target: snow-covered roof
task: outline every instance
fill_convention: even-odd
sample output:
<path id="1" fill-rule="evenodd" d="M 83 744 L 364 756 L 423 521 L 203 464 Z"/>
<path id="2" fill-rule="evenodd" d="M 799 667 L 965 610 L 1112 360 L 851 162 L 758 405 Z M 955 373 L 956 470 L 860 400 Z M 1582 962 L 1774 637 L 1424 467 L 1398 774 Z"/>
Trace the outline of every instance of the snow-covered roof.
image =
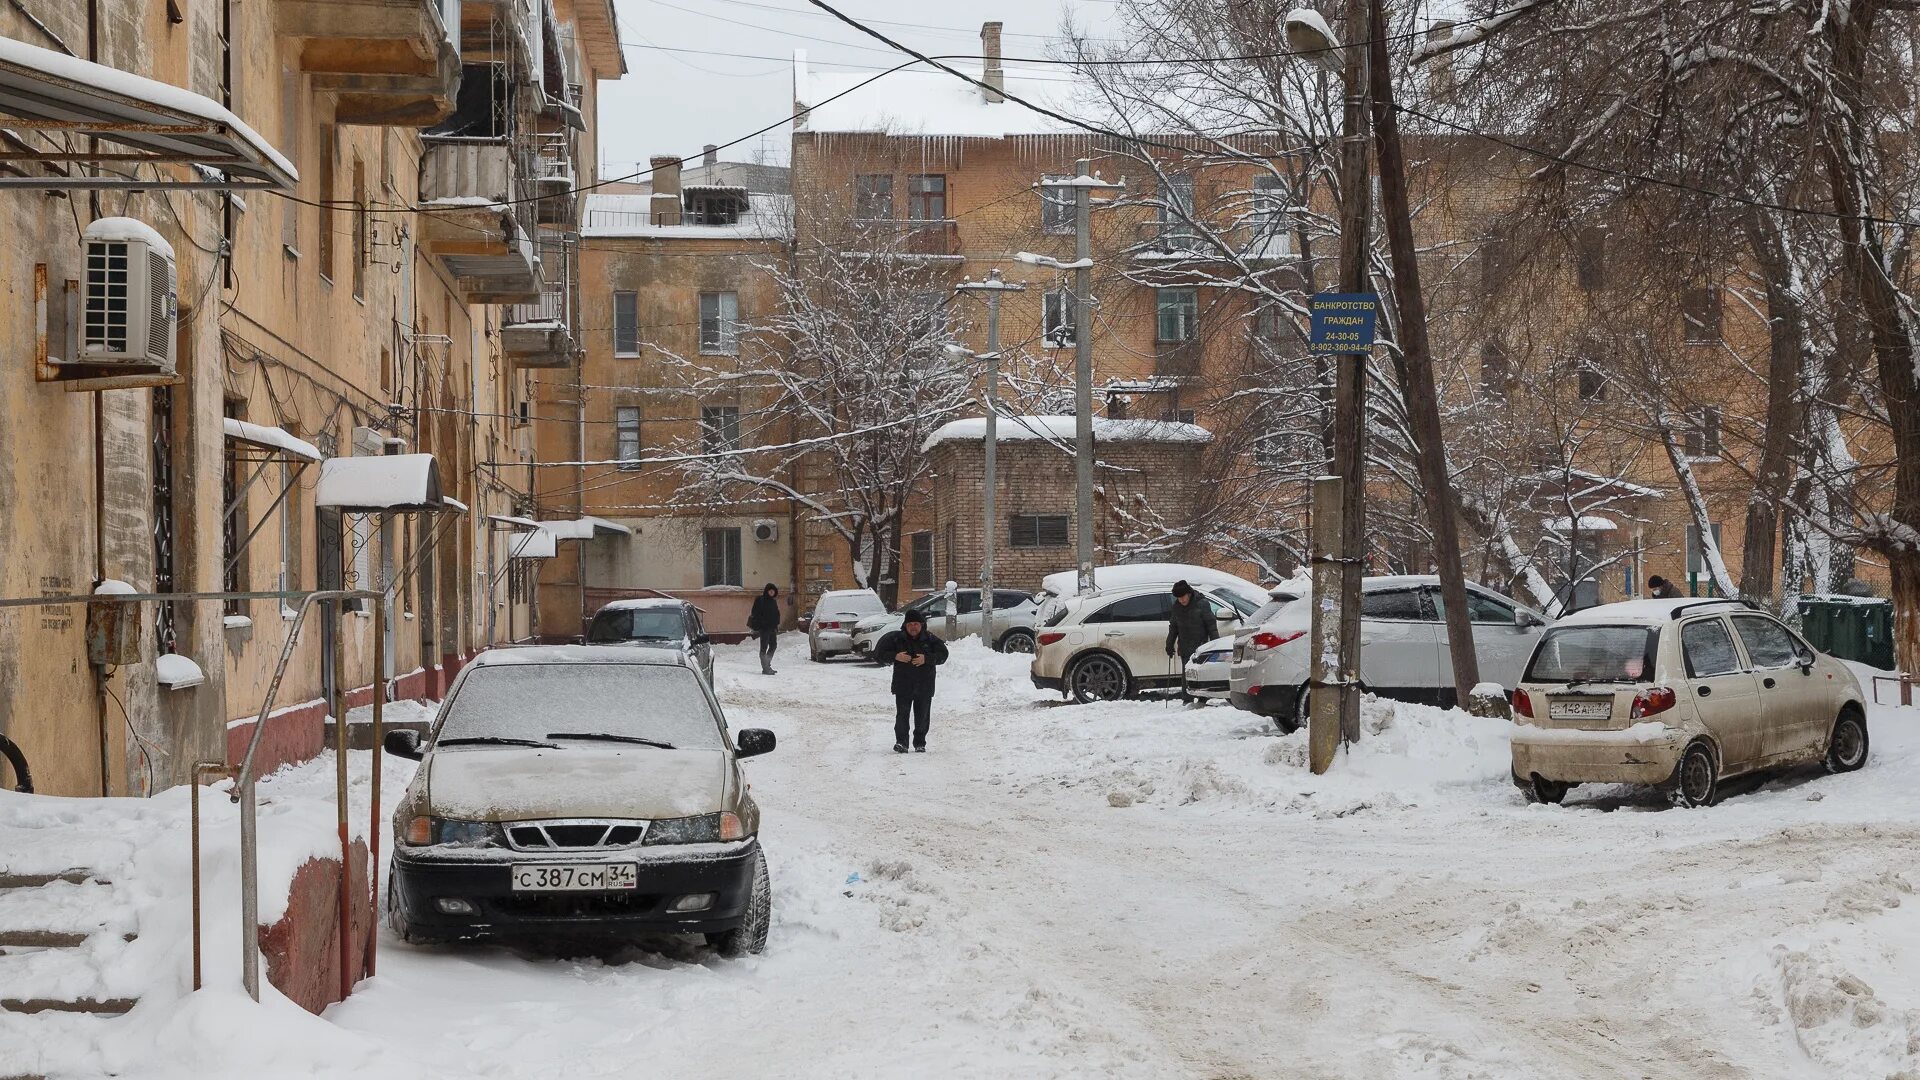
<path id="1" fill-rule="evenodd" d="M 1612 531 L 1618 528 L 1617 524 L 1607 517 L 1596 515 L 1579 515 L 1577 527 L 1579 531 Z M 1548 520 L 1544 525 L 1548 531 L 1564 533 L 1574 531 L 1573 519 L 1563 517 Z"/>
<path id="2" fill-rule="evenodd" d="M 322 462 L 320 475 L 314 489 L 314 507 L 333 508 L 351 512 L 369 512 L 403 510 L 434 510 L 456 505 L 455 499 L 442 499 L 435 460 L 431 454 L 379 455 L 331 458 Z"/>
<path id="3" fill-rule="evenodd" d="M 284 451 L 294 456 L 313 462 L 320 462 L 324 456 L 315 446 L 278 427 L 255 424 L 229 417 L 223 419 L 223 429 L 225 437 L 250 444 Z"/>
<path id="4" fill-rule="evenodd" d="M 747 193 L 748 209 L 734 225 L 654 224 L 651 195 L 594 193 L 587 196 L 582 235 L 586 237 L 629 237 L 707 239 L 790 239 L 793 233 L 791 195 Z"/>
<path id="5" fill-rule="evenodd" d="M 538 522 L 521 516 L 494 514 L 496 515 L 488 515 L 488 520 L 496 523 L 514 526 L 523 529 L 538 529 L 542 525 Z"/>
<path id="6" fill-rule="evenodd" d="M 544 646 L 496 646 L 478 653 L 469 664 L 468 668 L 518 665 L 523 664 L 637 664 L 651 666 L 686 666 L 678 651 L 654 649 L 637 649 L 621 645 L 548 645 Z"/>
<path id="7" fill-rule="evenodd" d="M 1645 598 L 1588 607 L 1563 617 L 1559 623 L 1663 623 L 1673 618 L 1676 609 L 1687 609 L 1689 614 L 1694 609 L 1708 610 L 1721 607 L 1744 610 L 1745 606 L 1739 601 L 1717 598 L 1689 598 L 1667 599 Z"/>
<path id="8" fill-rule="evenodd" d="M 800 132 L 884 132 L 889 134 L 997 138 L 1015 135 L 1074 133 L 1078 130 L 1010 100 L 988 103 L 981 88 L 945 72 L 916 67 L 885 74 L 876 79 L 868 72 L 815 72 L 809 66 L 804 49 L 795 51 L 793 64 L 795 109 L 807 111 L 793 126 Z M 1062 70 L 1044 72 L 1006 66 L 1004 86 L 1009 94 L 1068 115 L 1077 115 L 1071 101 L 1076 82 Z M 984 78 L 981 63 L 949 60 L 948 65 L 973 77 Z"/>
<path id="9" fill-rule="evenodd" d="M 1205 428 L 1195 424 L 1141 419 L 1120 420 L 1095 417 L 1092 423 L 1095 442 L 1117 443 L 1125 442 L 1208 443 L 1214 436 Z M 1044 415 L 1040 416 L 1002 416 L 996 427 L 996 441 L 1043 439 L 1056 442 L 1072 442 L 1076 437 L 1076 418 L 1069 415 Z M 985 440 L 985 417 L 976 417 L 952 421 L 935 430 L 923 442 L 922 453 L 944 442 Z"/>
<path id="10" fill-rule="evenodd" d="M 550 533 L 557 539 L 568 540 L 590 540 L 599 532 L 631 536 L 634 532 L 631 527 L 607 519 L 589 515 L 576 519 L 556 519 L 536 522 L 537 527 Z"/>

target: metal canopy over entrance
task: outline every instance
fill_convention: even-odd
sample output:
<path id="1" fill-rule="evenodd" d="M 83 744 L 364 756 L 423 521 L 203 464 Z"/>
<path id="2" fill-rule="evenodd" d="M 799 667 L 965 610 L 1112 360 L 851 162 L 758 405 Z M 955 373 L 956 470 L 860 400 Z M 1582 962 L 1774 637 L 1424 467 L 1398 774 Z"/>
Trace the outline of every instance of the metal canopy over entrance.
<path id="1" fill-rule="evenodd" d="M 322 462 L 320 476 L 314 490 L 314 507 L 351 513 L 372 514 L 394 512 L 458 510 L 465 513 L 466 506 L 451 498 L 442 498 L 436 461 L 430 453 L 332 458 Z"/>
<path id="2" fill-rule="evenodd" d="M 0 155 L 0 162 L 82 167 L 110 164 L 128 175 L 74 175 L 78 168 L 36 176 L 0 175 L 0 187 L 28 188 L 253 189 L 293 190 L 299 177 L 293 165 L 232 112 L 211 99 L 176 86 L 0 36 L 0 127 L 14 130 L 92 136 L 93 146 L 24 146 L 15 139 Z M 135 165 L 197 166 L 196 172 L 139 177 Z"/>
<path id="3" fill-rule="evenodd" d="M 307 467 L 323 459 L 316 447 L 279 428 L 253 424 L 228 416 L 222 423 L 230 468 L 225 473 L 230 490 L 226 495 L 222 523 L 230 522 L 243 506 L 246 495 L 272 464 L 284 465 L 279 489 L 268 508 L 242 539 L 225 553 L 223 560 L 223 580 L 234 570 L 247 547 L 279 510 Z M 234 485 L 237 468 L 249 464 L 254 466 L 243 484 Z M 223 536 L 231 536 L 233 531 L 223 528 Z"/>

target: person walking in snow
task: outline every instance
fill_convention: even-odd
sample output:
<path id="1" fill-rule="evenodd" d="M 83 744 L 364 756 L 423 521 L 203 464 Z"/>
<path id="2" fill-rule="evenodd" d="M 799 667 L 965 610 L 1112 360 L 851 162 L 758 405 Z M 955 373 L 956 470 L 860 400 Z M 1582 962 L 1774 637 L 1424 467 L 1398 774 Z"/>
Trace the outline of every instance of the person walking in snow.
<path id="1" fill-rule="evenodd" d="M 1172 587 L 1173 602 L 1169 614 L 1169 627 L 1166 639 L 1166 654 L 1173 662 L 1176 671 L 1204 645 L 1218 636 L 1218 628 L 1211 602 L 1197 595 L 1187 581 L 1179 580 Z M 1180 697 L 1193 705 L 1196 701 L 1186 694 L 1183 681 Z"/>
<path id="2" fill-rule="evenodd" d="M 771 675 L 776 673 L 770 664 L 776 649 L 781 617 L 778 600 L 779 591 L 775 583 L 769 582 L 764 586 L 762 594 L 755 599 L 747 622 L 748 628 L 759 640 L 759 656 L 763 674 Z"/>
<path id="3" fill-rule="evenodd" d="M 1677 599 L 1683 596 L 1675 585 L 1660 575 L 1652 575 L 1647 582 L 1649 597 L 1657 599 Z"/>
<path id="4" fill-rule="evenodd" d="M 912 717 L 911 746 L 912 752 L 925 752 L 930 719 L 930 707 L 936 683 L 936 668 L 948 660 L 947 644 L 927 629 L 924 614 L 910 608 L 904 616 L 901 628 L 887 633 L 874 646 L 874 655 L 892 659 L 891 689 L 896 703 L 895 743 L 894 752 L 903 754 L 909 751 L 909 717 Z"/>

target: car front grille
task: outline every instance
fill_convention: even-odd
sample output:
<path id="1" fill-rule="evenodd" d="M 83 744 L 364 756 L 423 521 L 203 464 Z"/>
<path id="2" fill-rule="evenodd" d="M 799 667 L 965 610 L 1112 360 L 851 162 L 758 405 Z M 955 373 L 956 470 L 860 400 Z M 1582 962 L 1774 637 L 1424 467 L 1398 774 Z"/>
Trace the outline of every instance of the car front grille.
<path id="1" fill-rule="evenodd" d="M 628 820 L 576 819 L 507 823 L 505 830 L 510 846 L 521 851 L 585 851 L 632 847 L 638 845 L 643 839 L 647 822 Z"/>
<path id="2" fill-rule="evenodd" d="M 645 915 L 655 910 L 661 901 L 661 895 L 625 891 L 576 893 L 572 892 L 526 893 L 490 898 L 487 904 L 501 914 L 533 919 L 548 918 L 556 919 L 633 916 Z"/>

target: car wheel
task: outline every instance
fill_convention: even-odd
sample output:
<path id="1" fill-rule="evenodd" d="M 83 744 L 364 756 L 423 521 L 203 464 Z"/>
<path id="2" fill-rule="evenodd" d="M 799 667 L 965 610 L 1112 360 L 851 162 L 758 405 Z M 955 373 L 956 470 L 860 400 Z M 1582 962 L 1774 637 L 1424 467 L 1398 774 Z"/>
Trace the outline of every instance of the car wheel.
<path id="1" fill-rule="evenodd" d="M 1014 654 L 1033 654 L 1036 650 L 1035 635 L 1030 631 L 1023 629 L 1012 629 L 1001 637 L 997 647 L 999 652 Z"/>
<path id="2" fill-rule="evenodd" d="M 760 953 L 765 949 L 770 929 L 771 897 L 769 877 L 764 853 L 757 853 L 753 881 L 749 901 L 740 925 L 730 930 L 706 935 L 709 945 L 722 955 L 731 958 Z"/>
<path id="3" fill-rule="evenodd" d="M 1563 802 L 1572 785 L 1568 783 L 1552 781 L 1534 774 L 1528 782 L 1523 785 L 1528 802 L 1552 805 L 1556 805 Z"/>
<path id="4" fill-rule="evenodd" d="M 389 928 L 401 941 L 410 943 L 413 941 L 409 925 L 399 909 L 395 895 L 394 880 L 390 863 L 387 880 L 386 901 L 386 915 Z"/>
<path id="5" fill-rule="evenodd" d="M 1671 798 L 1676 805 L 1687 807 L 1705 807 L 1713 805 L 1719 798 L 1719 780 L 1717 760 L 1711 747 L 1705 741 L 1697 741 L 1689 745 L 1676 769 L 1676 774 L 1672 784 Z"/>
<path id="6" fill-rule="evenodd" d="M 1106 654 L 1096 654 L 1079 659 L 1070 670 L 1068 680 L 1072 695 L 1078 703 L 1084 704 L 1096 701 L 1110 701 L 1120 699 L 1128 695 L 1131 680 L 1125 665 L 1116 657 Z"/>
<path id="7" fill-rule="evenodd" d="M 1869 750 L 1869 739 L 1865 720 L 1857 708 L 1849 706 L 1839 716 L 1830 735 L 1824 766 L 1829 773 L 1854 772 L 1865 764 Z"/>
<path id="8" fill-rule="evenodd" d="M 809 650 L 811 661 L 817 663 L 823 663 L 825 658 L 816 645 L 810 644 Z"/>

